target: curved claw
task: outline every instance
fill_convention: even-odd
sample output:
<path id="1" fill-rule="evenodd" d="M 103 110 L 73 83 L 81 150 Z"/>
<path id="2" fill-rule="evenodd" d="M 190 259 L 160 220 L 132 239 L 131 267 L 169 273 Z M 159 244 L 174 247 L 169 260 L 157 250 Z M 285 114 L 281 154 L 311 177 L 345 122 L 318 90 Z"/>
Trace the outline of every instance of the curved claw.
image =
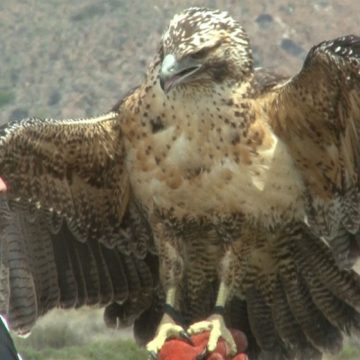
<path id="1" fill-rule="evenodd" d="M 184 330 L 179 333 L 180 338 L 184 340 L 189 344 L 193 346 L 194 346 L 193 340 L 192 339 L 190 335 Z"/>
<path id="2" fill-rule="evenodd" d="M 148 351 L 149 355 L 149 356 L 148 360 L 158 360 L 158 358 L 157 353 L 156 353 L 153 351 Z"/>
<path id="3" fill-rule="evenodd" d="M 235 355 L 237 351 L 237 347 L 233 337 L 231 333 L 226 326 L 225 322 L 222 315 L 214 314 L 207 319 L 207 320 L 203 321 L 193 324 L 188 328 L 188 332 L 191 334 L 199 333 L 205 331 L 210 331 L 210 334 L 208 342 L 207 348 L 209 352 L 213 352 L 217 348 L 218 341 L 221 337 L 225 340 L 230 347 L 230 354 Z"/>
<path id="4" fill-rule="evenodd" d="M 207 357 L 209 353 L 208 349 L 206 346 L 203 351 L 196 357 L 196 360 L 205 360 Z"/>
<path id="5" fill-rule="evenodd" d="M 147 343 L 146 347 L 147 351 L 151 354 L 152 353 L 156 354 L 159 352 L 166 341 L 171 338 L 179 338 L 181 333 L 185 330 L 181 326 L 176 324 L 169 316 L 165 314 L 159 326 L 158 327 L 157 332 L 155 336 L 151 341 Z M 186 335 L 183 336 L 186 338 Z"/>

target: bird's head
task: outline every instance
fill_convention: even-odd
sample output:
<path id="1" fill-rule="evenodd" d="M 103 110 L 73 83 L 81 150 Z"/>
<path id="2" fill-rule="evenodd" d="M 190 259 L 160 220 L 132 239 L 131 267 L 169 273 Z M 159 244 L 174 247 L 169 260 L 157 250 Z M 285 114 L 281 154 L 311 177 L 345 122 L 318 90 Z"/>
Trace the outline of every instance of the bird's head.
<path id="1" fill-rule="evenodd" d="M 252 73 L 253 63 L 251 50 L 247 36 L 240 24 L 231 17 L 227 12 L 202 8 L 190 8 L 180 13 L 175 15 L 166 31 L 162 37 L 160 48 L 160 58 L 161 62 L 159 73 L 160 85 L 166 93 L 175 88 L 198 85 L 205 86 L 211 86 L 215 83 L 230 82 L 238 82 L 243 80 Z"/>

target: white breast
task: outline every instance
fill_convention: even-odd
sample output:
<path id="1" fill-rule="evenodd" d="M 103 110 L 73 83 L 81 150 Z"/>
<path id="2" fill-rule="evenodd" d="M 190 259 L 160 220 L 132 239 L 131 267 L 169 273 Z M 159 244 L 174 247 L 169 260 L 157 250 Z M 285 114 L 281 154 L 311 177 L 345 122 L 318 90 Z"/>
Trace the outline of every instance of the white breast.
<path id="1" fill-rule="evenodd" d="M 130 171 L 135 192 L 149 209 L 156 207 L 165 210 L 173 209 L 173 214 L 180 217 L 185 216 L 200 217 L 215 214 L 232 214 L 241 213 L 264 222 L 271 222 L 278 217 L 290 211 L 296 216 L 302 216 L 303 210 L 302 198 L 303 184 L 294 166 L 286 148 L 273 134 L 272 147 L 264 149 L 258 149 L 257 154 L 252 157 L 251 164 L 240 163 L 233 157 L 224 155 L 225 149 L 215 149 L 215 144 L 204 143 L 200 144 L 193 136 L 183 132 L 172 145 L 163 162 L 158 166 L 152 162 L 151 170 L 142 171 L 135 165 Z M 175 128 L 170 128 L 158 136 L 169 138 L 175 132 Z M 213 157 L 209 159 L 209 151 L 213 151 Z M 159 137 L 157 144 L 162 143 Z M 191 174 L 193 168 L 195 173 Z"/>

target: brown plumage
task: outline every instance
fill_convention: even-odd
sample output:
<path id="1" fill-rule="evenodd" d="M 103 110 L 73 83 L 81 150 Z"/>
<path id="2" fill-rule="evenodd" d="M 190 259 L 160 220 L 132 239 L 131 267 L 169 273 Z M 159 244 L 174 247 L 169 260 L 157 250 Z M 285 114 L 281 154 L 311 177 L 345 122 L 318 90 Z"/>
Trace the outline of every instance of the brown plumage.
<path id="1" fill-rule="evenodd" d="M 9 316 L 11 326 L 21 332 L 28 332 L 38 317 L 53 307 L 78 307 L 85 304 L 107 305 L 104 318 L 110 326 L 134 324 L 136 339 L 143 344 L 155 337 L 147 346 L 149 351 L 157 351 L 168 336 L 180 334 L 176 320 L 193 332 L 213 326 L 210 348 L 220 335 L 232 344 L 224 324 L 244 330 L 248 335 L 252 359 L 320 359 L 322 351 L 337 352 L 341 347 L 343 334 L 360 329 L 360 277 L 350 268 L 357 256 L 360 220 L 359 195 L 360 37 L 348 36 L 319 44 L 310 51 L 301 71 L 290 80 L 253 68 L 251 50 L 245 31 L 225 12 L 192 8 L 174 17 L 162 38 L 159 53 L 149 68 L 144 83 L 117 104 L 111 112 L 100 117 L 80 120 L 47 120 L 31 119 L 5 126 L 0 141 L 0 174 L 9 188 L 1 201 L 0 232 L 0 310 Z M 181 319 L 171 319 L 162 309 L 165 302 L 179 312 Z M 211 315 L 214 305 L 225 308 L 223 316 Z"/>

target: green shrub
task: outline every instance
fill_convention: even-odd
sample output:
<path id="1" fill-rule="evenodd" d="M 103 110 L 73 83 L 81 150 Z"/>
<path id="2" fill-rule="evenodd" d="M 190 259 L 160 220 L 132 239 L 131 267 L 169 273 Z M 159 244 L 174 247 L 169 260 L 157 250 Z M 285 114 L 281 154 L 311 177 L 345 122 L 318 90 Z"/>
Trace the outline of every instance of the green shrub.
<path id="1" fill-rule="evenodd" d="M 134 342 L 129 340 L 125 341 L 119 340 L 117 341 L 113 340 L 111 341 L 97 342 L 81 346 L 71 346 L 60 349 L 53 349 L 45 348 L 41 350 L 38 350 L 30 348 L 21 348 L 20 345 L 18 349 L 25 360 L 104 360 L 102 359 L 111 360 L 142 360 L 146 359 L 146 353 L 138 348 Z"/>

